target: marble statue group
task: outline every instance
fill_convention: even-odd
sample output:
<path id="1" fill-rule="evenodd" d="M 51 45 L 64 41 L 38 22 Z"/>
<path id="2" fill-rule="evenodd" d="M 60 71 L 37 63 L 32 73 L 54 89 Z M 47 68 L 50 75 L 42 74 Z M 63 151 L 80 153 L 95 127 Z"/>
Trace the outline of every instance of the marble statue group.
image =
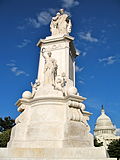
<path id="1" fill-rule="evenodd" d="M 57 13 L 55 17 L 52 18 L 50 26 L 50 32 L 51 30 L 53 37 L 54 35 L 65 34 L 69 34 L 71 32 L 71 28 L 72 26 L 71 21 L 69 17 L 69 15 L 64 12 L 64 9 L 60 9 L 58 13 Z"/>

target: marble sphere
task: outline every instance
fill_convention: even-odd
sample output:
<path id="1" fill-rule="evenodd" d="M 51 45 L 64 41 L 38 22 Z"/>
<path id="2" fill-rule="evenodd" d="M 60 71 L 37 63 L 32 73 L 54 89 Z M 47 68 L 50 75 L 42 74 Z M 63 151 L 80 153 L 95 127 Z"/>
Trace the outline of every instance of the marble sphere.
<path id="1" fill-rule="evenodd" d="M 32 93 L 29 91 L 25 91 L 24 93 L 23 91 L 22 98 L 28 99 L 32 98 Z"/>
<path id="2" fill-rule="evenodd" d="M 68 95 L 77 95 L 77 88 L 73 87 L 70 87 L 68 90 Z"/>

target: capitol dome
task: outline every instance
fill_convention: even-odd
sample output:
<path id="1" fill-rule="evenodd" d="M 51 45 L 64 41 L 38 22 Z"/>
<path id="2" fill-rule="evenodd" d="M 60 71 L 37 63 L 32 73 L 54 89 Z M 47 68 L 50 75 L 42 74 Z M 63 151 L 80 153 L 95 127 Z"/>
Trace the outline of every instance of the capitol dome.
<path id="1" fill-rule="evenodd" d="M 115 135 L 116 129 L 113 124 L 110 118 L 105 114 L 105 111 L 102 105 L 101 114 L 98 118 L 97 118 L 94 131 L 94 135 L 97 140 L 99 140 L 99 142 L 103 142 L 103 145 L 106 146 L 113 140 L 118 139 L 119 137 Z"/>
<path id="2" fill-rule="evenodd" d="M 106 115 L 103 107 L 102 106 L 101 113 L 101 114 L 97 119 L 94 131 L 96 133 L 94 134 L 100 135 L 98 134 L 102 132 L 104 134 L 114 134 L 115 130 L 115 128 L 112 123 L 111 119 Z"/>

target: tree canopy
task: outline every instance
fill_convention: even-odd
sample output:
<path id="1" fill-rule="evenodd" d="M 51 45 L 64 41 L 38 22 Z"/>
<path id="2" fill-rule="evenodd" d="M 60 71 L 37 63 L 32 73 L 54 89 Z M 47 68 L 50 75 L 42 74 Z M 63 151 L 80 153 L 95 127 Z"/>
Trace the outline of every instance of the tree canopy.
<path id="1" fill-rule="evenodd" d="M 96 138 L 94 138 L 94 146 L 97 147 L 103 146 L 103 142 L 98 142 Z"/>
<path id="2" fill-rule="evenodd" d="M 11 129 L 9 129 L 0 133 L 0 147 L 6 147 L 9 140 L 10 139 Z"/>
<path id="3" fill-rule="evenodd" d="M 8 140 L 9 142 L 11 132 L 11 128 L 15 125 L 15 120 L 13 119 L 9 116 L 7 117 L 3 118 L 5 119 L 0 118 L 0 147 L 6 147 L 7 145 Z"/>
<path id="4" fill-rule="evenodd" d="M 120 139 L 116 140 L 113 140 L 108 146 L 108 152 L 110 156 L 110 157 L 119 159 L 120 157 Z"/>
<path id="5" fill-rule="evenodd" d="M 11 129 L 15 124 L 15 120 L 13 119 L 9 116 L 7 117 L 3 118 L 5 119 L 0 118 L 0 132 L 6 131 L 7 129 Z"/>

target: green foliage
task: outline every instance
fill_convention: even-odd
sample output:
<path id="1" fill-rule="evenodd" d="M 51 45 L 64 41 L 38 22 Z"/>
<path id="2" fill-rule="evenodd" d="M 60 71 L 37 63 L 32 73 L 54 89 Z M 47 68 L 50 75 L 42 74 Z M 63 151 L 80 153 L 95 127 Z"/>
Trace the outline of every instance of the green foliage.
<path id="1" fill-rule="evenodd" d="M 5 119 L 0 118 L 0 147 L 6 147 L 7 145 L 8 140 L 9 142 L 11 132 L 11 128 L 15 125 L 15 121 L 13 118 L 12 120 L 10 116 L 7 117 L 3 118 Z"/>
<path id="2" fill-rule="evenodd" d="M 119 159 L 120 157 L 120 139 L 116 140 L 113 140 L 108 146 L 108 152 L 110 156 L 111 157 Z"/>
<path id="3" fill-rule="evenodd" d="M 97 147 L 103 146 L 103 142 L 99 143 L 95 137 L 94 140 L 94 146 Z"/>
<path id="4" fill-rule="evenodd" d="M 11 131 L 11 129 L 9 129 L 0 133 L 0 147 L 6 147 L 7 145 L 8 140 L 9 142 Z"/>
<path id="5" fill-rule="evenodd" d="M 12 120 L 10 116 L 6 117 L 4 119 L 0 118 L 0 132 L 6 131 L 7 129 L 11 129 L 15 124 L 15 120 L 13 118 Z"/>

